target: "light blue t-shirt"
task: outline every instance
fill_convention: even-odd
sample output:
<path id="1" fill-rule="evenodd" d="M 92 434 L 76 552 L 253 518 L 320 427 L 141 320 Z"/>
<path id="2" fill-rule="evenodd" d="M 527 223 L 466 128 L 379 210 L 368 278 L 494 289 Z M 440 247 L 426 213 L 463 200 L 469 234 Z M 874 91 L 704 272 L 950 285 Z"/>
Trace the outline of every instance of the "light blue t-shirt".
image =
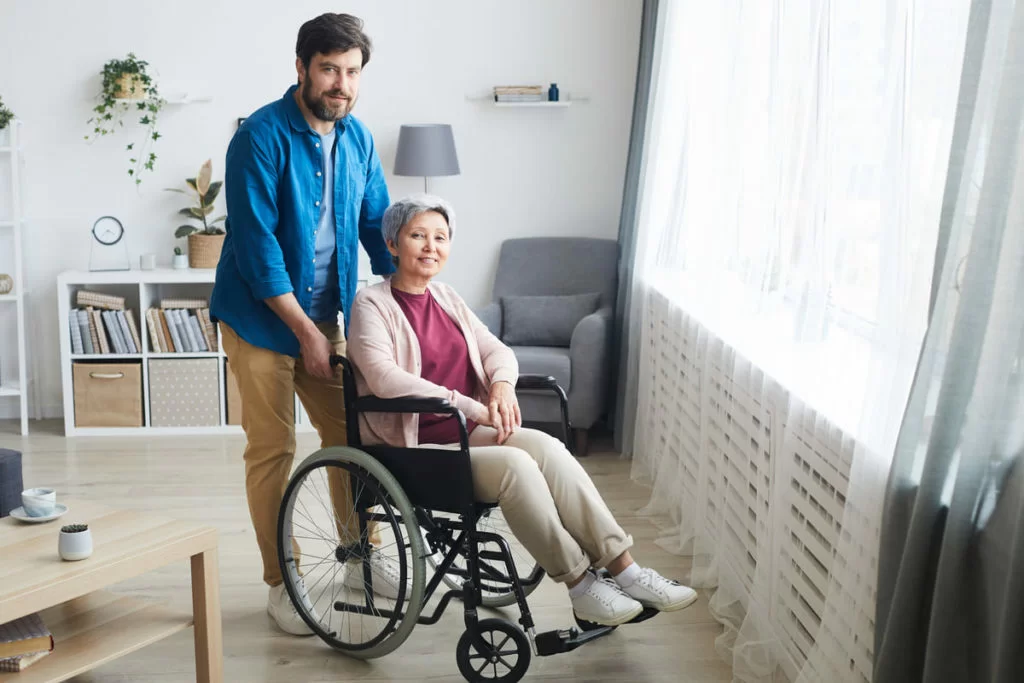
<path id="1" fill-rule="evenodd" d="M 320 215 L 315 236 L 315 273 L 311 303 L 310 316 L 313 321 L 337 321 L 340 302 L 340 294 L 338 280 L 334 201 L 334 176 L 336 131 L 332 129 L 328 135 L 320 135 L 323 163 L 323 200 L 320 207 Z"/>

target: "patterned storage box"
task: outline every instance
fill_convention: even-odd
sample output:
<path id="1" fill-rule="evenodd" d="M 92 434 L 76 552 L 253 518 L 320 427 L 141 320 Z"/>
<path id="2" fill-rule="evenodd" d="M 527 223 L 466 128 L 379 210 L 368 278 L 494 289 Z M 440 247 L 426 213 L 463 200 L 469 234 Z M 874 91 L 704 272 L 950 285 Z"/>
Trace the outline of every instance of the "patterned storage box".
<path id="1" fill-rule="evenodd" d="M 220 424 L 220 395 L 218 377 L 218 360 L 214 358 L 194 359 L 154 359 L 149 361 L 150 407 L 150 423 L 152 427 L 203 426 L 216 426 Z"/>

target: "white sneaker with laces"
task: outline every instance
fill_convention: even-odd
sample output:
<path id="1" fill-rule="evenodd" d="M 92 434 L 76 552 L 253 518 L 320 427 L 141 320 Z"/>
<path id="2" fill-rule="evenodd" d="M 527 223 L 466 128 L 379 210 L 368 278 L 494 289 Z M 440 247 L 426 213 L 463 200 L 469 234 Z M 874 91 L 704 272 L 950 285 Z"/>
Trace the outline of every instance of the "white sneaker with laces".
<path id="1" fill-rule="evenodd" d="M 649 607 L 662 611 L 676 611 L 687 607 L 697 600 L 698 594 L 691 588 L 665 578 L 649 567 L 641 568 L 638 578 L 631 585 L 621 589 L 645 607 Z"/>
<path id="2" fill-rule="evenodd" d="M 292 635 L 303 636 L 313 635 L 313 632 L 298 613 L 283 583 L 269 589 L 267 611 L 281 630 Z M 305 594 L 304 587 L 300 581 L 304 599 L 308 604 L 308 598 Z M 307 607 L 315 616 L 315 612 L 307 603 Z"/>
<path id="3" fill-rule="evenodd" d="M 384 557 L 379 552 L 373 551 L 370 556 L 371 579 L 374 593 L 379 596 L 397 600 L 400 581 L 399 568 L 394 560 Z M 343 583 L 346 587 L 355 590 L 363 590 L 364 584 L 363 561 L 350 562 L 346 565 Z M 406 581 L 405 599 L 408 600 L 411 592 L 411 581 Z"/>
<path id="4" fill-rule="evenodd" d="M 629 622 L 643 611 L 643 604 L 626 594 L 622 590 L 612 579 L 600 578 L 593 581 L 583 594 L 570 600 L 577 618 L 602 625 L 613 626 Z"/>

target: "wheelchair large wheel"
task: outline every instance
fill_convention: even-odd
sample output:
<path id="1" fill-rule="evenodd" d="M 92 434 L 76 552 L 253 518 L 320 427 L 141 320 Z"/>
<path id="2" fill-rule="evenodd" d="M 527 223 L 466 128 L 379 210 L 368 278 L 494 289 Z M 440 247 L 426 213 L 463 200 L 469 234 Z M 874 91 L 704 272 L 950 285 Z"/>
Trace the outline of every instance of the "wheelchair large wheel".
<path id="1" fill-rule="evenodd" d="M 376 460 L 358 449 L 332 446 L 312 454 L 297 467 L 285 491 L 278 522 L 278 556 L 287 591 L 303 620 L 324 642 L 356 658 L 367 659 L 383 656 L 402 644 L 416 624 L 422 607 L 425 585 L 424 549 L 414 509 L 394 477 Z M 374 579 L 378 576 L 391 576 L 391 583 Z M 351 483 L 351 500 L 344 485 Z"/>
<path id="2" fill-rule="evenodd" d="M 510 548 L 513 562 L 526 596 L 535 591 L 541 580 L 528 584 L 528 579 L 539 571 L 539 565 L 529 552 L 514 535 L 508 526 L 501 509 L 496 507 L 485 510 L 478 520 L 476 527 L 478 531 L 494 533 L 504 537 Z M 481 558 L 481 602 L 484 606 L 493 607 L 509 606 L 516 603 L 516 597 L 509 580 L 507 567 L 503 562 Z M 435 570 L 441 557 L 447 553 L 454 541 L 455 533 L 444 534 L 443 544 L 431 550 L 439 551 L 428 556 L 428 561 Z M 462 575 L 446 573 L 442 580 L 450 589 L 460 590 L 464 579 Z M 445 513 L 431 512 L 428 518 L 432 520 L 454 520 L 454 516 Z M 464 551 L 454 560 L 453 567 L 465 571 L 466 566 Z M 481 543 L 479 549 L 499 550 L 494 543 Z M 428 523 L 424 529 L 429 538 L 431 530 Z"/>

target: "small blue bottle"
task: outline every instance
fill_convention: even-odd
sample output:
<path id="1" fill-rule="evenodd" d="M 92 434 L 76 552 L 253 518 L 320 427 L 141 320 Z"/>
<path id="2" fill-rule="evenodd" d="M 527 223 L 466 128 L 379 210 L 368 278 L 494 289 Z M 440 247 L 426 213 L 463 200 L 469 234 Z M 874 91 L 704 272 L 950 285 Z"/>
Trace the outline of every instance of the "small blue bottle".
<path id="1" fill-rule="evenodd" d="M 559 90 L 556 83 L 551 83 L 548 93 L 548 101 L 553 102 L 559 102 Z"/>

